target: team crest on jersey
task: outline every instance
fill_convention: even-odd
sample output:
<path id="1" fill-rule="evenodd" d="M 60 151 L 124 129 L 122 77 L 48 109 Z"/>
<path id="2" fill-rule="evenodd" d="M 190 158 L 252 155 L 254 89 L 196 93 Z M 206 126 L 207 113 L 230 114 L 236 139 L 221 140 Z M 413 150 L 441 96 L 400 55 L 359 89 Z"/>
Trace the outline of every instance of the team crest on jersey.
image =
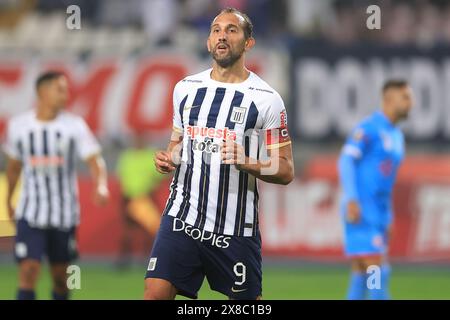
<path id="1" fill-rule="evenodd" d="M 245 118 L 246 112 L 247 109 L 242 107 L 233 107 L 230 119 L 230 121 L 234 123 L 243 124 Z"/>

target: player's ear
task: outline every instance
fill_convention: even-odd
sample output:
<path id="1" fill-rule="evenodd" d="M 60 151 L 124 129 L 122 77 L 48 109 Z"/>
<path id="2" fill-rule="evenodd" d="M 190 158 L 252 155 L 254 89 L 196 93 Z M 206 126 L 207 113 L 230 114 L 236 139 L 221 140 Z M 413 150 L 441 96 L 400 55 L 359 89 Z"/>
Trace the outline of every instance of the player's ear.
<path id="1" fill-rule="evenodd" d="M 210 38 L 208 36 L 206 43 L 207 41 L 207 48 L 208 52 L 211 52 Z"/>
<path id="2" fill-rule="evenodd" d="M 38 89 L 37 87 L 36 94 L 36 95 L 38 98 L 42 98 L 44 94 L 46 83 L 43 83 Z"/>
<path id="3" fill-rule="evenodd" d="M 246 44 L 245 47 L 246 51 L 248 51 L 253 48 L 256 43 L 256 40 L 252 37 L 251 37 L 246 40 Z"/>

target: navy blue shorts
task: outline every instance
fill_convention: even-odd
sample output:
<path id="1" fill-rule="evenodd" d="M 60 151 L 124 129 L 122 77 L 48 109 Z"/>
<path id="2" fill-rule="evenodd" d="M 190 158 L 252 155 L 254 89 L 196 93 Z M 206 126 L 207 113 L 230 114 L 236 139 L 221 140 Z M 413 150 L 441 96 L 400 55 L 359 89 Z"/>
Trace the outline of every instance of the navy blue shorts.
<path id="1" fill-rule="evenodd" d="M 15 240 L 15 255 L 16 261 L 20 263 L 23 259 L 31 259 L 41 261 L 43 256 L 47 256 L 49 261 L 51 264 L 60 263 L 69 263 L 77 258 L 78 256 L 76 245 L 75 227 L 68 230 L 60 230 L 52 228 L 46 229 L 41 229 L 30 226 L 27 221 L 22 219 L 22 220 L 17 221 L 17 232 Z"/>
<path id="2" fill-rule="evenodd" d="M 162 218 L 160 229 L 154 243 L 147 270 L 146 278 L 158 278 L 167 280 L 175 286 L 179 294 L 196 300 L 198 291 L 201 288 L 205 275 L 207 279 L 211 289 L 219 292 L 233 299 L 255 299 L 262 294 L 262 274 L 261 239 L 259 233 L 254 237 L 239 237 L 215 234 L 192 227 L 181 220 L 165 214 Z"/>

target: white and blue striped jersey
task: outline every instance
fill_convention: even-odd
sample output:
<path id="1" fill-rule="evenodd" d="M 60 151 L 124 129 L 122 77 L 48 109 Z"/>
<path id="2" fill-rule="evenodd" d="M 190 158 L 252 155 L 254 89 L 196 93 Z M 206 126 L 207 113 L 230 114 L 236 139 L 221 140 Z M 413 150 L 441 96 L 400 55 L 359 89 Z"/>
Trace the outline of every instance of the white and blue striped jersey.
<path id="1" fill-rule="evenodd" d="M 220 148 L 224 139 L 231 139 L 244 146 L 246 155 L 255 159 L 259 157 L 262 138 L 274 129 L 285 128 L 284 132 L 288 138 L 286 111 L 282 99 L 278 93 L 254 73 L 250 73 L 248 79 L 240 83 L 224 83 L 213 80 L 210 76 L 212 68 L 198 74 L 186 77 L 175 85 L 173 97 L 174 112 L 173 121 L 173 130 L 183 134 L 183 147 L 181 153 L 181 164 L 177 167 L 170 188 L 170 195 L 163 213 L 179 218 L 195 228 L 218 234 L 241 236 L 255 236 L 258 229 L 258 189 L 255 177 L 239 170 L 233 165 L 221 164 Z M 280 147 L 290 143 L 289 139 L 284 138 L 276 143 L 271 143 L 270 148 Z"/>
<path id="2" fill-rule="evenodd" d="M 60 112 L 55 119 L 47 122 L 39 121 L 36 117 L 35 110 L 31 110 L 11 118 L 8 123 L 4 150 L 9 157 L 18 160 L 22 163 L 22 185 L 19 202 L 15 214 L 16 220 L 25 219 L 31 226 L 44 229 L 51 227 L 64 230 L 69 229 L 79 224 L 80 216 L 78 198 L 78 190 L 75 161 L 77 156 L 86 159 L 101 152 L 99 144 L 83 119 L 68 112 Z"/>

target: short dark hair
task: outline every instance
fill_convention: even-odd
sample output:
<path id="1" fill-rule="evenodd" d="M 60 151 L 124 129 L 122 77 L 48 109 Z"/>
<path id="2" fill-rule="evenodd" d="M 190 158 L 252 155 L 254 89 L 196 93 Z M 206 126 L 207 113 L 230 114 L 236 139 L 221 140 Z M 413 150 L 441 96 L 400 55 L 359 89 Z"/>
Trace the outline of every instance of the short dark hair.
<path id="1" fill-rule="evenodd" d="M 244 20 L 242 27 L 244 31 L 244 35 L 246 40 L 253 37 L 253 24 L 250 18 L 244 13 L 235 8 L 231 7 L 227 7 L 219 12 L 219 13 L 216 17 L 222 14 L 226 13 L 230 13 L 235 14 L 241 16 Z"/>
<path id="2" fill-rule="evenodd" d="M 386 81 L 383 86 L 382 91 L 384 93 L 388 90 L 393 88 L 394 89 L 398 89 L 403 88 L 409 85 L 408 81 L 407 81 L 403 79 L 390 79 Z"/>
<path id="3" fill-rule="evenodd" d="M 36 90 L 40 90 L 38 89 L 45 83 L 56 79 L 64 75 L 62 72 L 58 71 L 47 71 L 39 75 L 36 81 L 35 86 Z"/>

